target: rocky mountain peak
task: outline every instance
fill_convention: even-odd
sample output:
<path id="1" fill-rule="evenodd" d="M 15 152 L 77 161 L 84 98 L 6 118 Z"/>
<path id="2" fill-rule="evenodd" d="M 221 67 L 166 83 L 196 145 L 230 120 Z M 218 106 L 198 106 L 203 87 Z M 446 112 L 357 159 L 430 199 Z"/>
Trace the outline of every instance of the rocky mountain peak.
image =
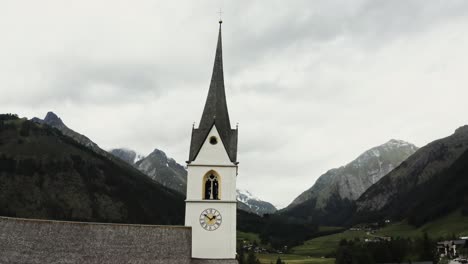
<path id="1" fill-rule="evenodd" d="M 140 160 L 144 158 L 144 156 L 136 153 L 136 152 L 130 149 L 124 148 L 119 148 L 115 149 L 111 149 L 109 152 L 113 155 L 125 161 L 131 165 L 133 165 Z"/>
<path id="2" fill-rule="evenodd" d="M 165 152 L 156 148 L 148 155 L 151 156 L 162 157 L 167 160 L 167 156 Z"/>
<path id="3" fill-rule="evenodd" d="M 45 124 L 55 128 L 61 131 L 65 135 L 72 138 L 77 142 L 85 146 L 90 148 L 94 151 L 109 158 L 114 158 L 108 152 L 103 150 L 95 143 L 85 136 L 67 127 L 63 122 L 60 117 L 53 112 L 49 111 L 46 116 L 43 120 L 39 118 L 35 117 L 30 120 L 40 124 Z"/>
<path id="4" fill-rule="evenodd" d="M 187 172 L 183 166 L 179 164 L 173 159 L 167 157 L 166 153 L 158 149 L 154 149 L 149 155 L 134 163 L 133 165 L 138 169 L 147 175 L 154 180 L 165 186 L 169 188 L 177 191 L 184 195 L 185 195 L 186 191 L 187 177 Z"/>
<path id="5" fill-rule="evenodd" d="M 394 139 L 390 139 L 390 140 L 382 145 L 383 146 L 399 147 L 408 146 L 416 146 L 412 144 L 403 140 Z"/>
<path id="6" fill-rule="evenodd" d="M 61 122 L 61 120 L 54 112 L 50 111 L 48 113 L 47 111 L 46 117 L 43 119 L 46 121 L 50 121 L 57 120 Z"/>
<path id="7" fill-rule="evenodd" d="M 244 189 L 237 189 L 236 191 L 238 204 L 238 208 L 250 212 L 260 215 L 269 214 L 275 213 L 277 211 L 276 207 L 271 204 L 271 203 L 264 201 L 263 201 L 255 196 L 249 191 Z"/>
<path id="8" fill-rule="evenodd" d="M 157 149 L 153 149 L 155 150 L 152 152 L 146 157 L 145 162 L 140 163 L 142 164 L 145 163 L 149 165 L 151 162 L 153 165 L 162 166 L 168 166 L 168 163 L 169 161 L 167 156 L 166 153 L 161 150 Z"/>
<path id="9" fill-rule="evenodd" d="M 429 208 L 427 205 L 437 204 L 431 212 L 435 214 L 443 213 L 436 208 L 447 208 L 446 205 L 440 206 L 442 203 L 453 204 L 456 199 L 451 200 L 445 198 L 449 195 L 453 194 L 446 188 L 452 188 L 455 190 L 467 191 L 462 187 L 457 185 L 453 179 L 449 181 L 449 177 L 458 178 L 463 175 L 464 164 L 467 156 L 463 156 L 468 150 L 468 126 L 466 125 L 455 130 L 455 133 L 447 137 L 436 140 L 428 144 L 417 151 L 406 160 L 404 166 L 400 166 L 390 172 L 381 180 L 366 190 L 356 202 L 357 214 L 359 219 L 369 219 L 370 216 L 377 217 L 383 213 L 387 214 L 387 217 L 397 217 L 402 212 L 408 213 L 419 207 L 419 211 L 425 211 L 420 209 L 425 207 Z M 437 200 L 437 203 L 416 204 L 426 199 Z M 417 218 L 424 219 L 425 216 L 421 216 L 418 211 Z M 441 196 L 435 199 L 436 192 L 440 192 Z M 453 169 L 451 169 L 454 164 L 462 164 L 457 166 Z M 461 157 L 464 157 L 461 161 L 457 160 Z"/>
<path id="10" fill-rule="evenodd" d="M 245 189 L 237 189 L 236 192 L 239 198 L 240 197 L 242 197 L 237 199 L 241 200 L 243 199 L 256 200 L 261 200 L 255 196 L 249 191 Z"/>
<path id="11" fill-rule="evenodd" d="M 46 115 L 43 121 L 47 124 L 49 125 L 60 129 L 61 128 L 66 127 L 66 126 L 63 122 L 54 112 L 50 111 L 46 114 Z"/>
<path id="12" fill-rule="evenodd" d="M 367 150 L 352 161 L 344 166 L 330 170 L 318 178 L 314 186 L 297 197 L 289 207 L 289 209 L 308 200 L 314 199 L 315 208 L 319 209 L 326 208 L 332 197 L 339 199 L 355 200 L 372 185 L 378 181 L 385 175 L 395 168 L 403 161 L 415 152 L 418 148 L 414 145 L 403 140 L 391 139 L 385 143 Z"/>
<path id="13" fill-rule="evenodd" d="M 381 145 L 372 148 L 368 150 L 363 153 L 349 164 L 359 164 L 365 162 L 370 159 L 380 159 L 380 155 L 394 155 L 391 153 L 398 153 L 403 152 L 411 154 L 415 152 L 419 148 L 412 144 L 402 140 L 392 139 L 387 142 Z"/>
<path id="14" fill-rule="evenodd" d="M 454 134 L 468 134 L 468 125 L 463 125 L 465 126 L 462 126 L 456 129 Z"/>

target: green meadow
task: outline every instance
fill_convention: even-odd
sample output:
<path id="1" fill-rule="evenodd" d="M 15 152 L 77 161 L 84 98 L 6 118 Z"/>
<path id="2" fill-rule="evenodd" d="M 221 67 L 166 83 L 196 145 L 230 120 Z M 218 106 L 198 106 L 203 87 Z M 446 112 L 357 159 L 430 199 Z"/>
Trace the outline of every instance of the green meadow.
<path id="1" fill-rule="evenodd" d="M 292 248 L 289 254 L 258 254 L 257 256 L 262 263 L 276 263 L 278 256 L 287 263 L 319 263 L 334 263 L 334 258 L 327 258 L 333 254 L 338 246 L 339 242 L 343 239 L 351 240 L 358 239 L 373 238 L 364 231 L 352 231 L 348 230 L 341 233 L 319 237 L 306 241 L 301 245 Z M 405 237 L 413 238 L 422 237 L 425 232 L 433 239 L 445 238 L 453 236 L 468 236 L 468 217 L 463 215 L 458 211 L 417 228 L 408 224 L 406 221 L 391 224 L 377 231 L 374 235 L 378 236 Z M 260 245 L 260 240 L 258 234 L 242 232 L 237 232 L 238 240 L 256 241 Z M 338 227 L 321 227 L 320 231 L 336 230 Z"/>
<path id="2" fill-rule="evenodd" d="M 422 237 L 425 232 L 433 239 L 444 238 L 455 236 L 468 236 L 468 217 L 462 215 L 460 211 L 458 211 L 426 224 L 418 228 L 410 225 L 405 221 L 391 224 L 381 229 L 374 234 L 378 236 L 403 237 L 415 238 Z M 302 245 L 293 248 L 291 253 L 298 255 L 303 255 L 315 257 L 320 257 L 329 255 L 334 252 L 338 245 L 341 239 L 351 240 L 357 238 L 361 239 L 372 238 L 364 231 L 350 231 L 348 230 L 341 233 L 315 238 L 307 241 Z"/>

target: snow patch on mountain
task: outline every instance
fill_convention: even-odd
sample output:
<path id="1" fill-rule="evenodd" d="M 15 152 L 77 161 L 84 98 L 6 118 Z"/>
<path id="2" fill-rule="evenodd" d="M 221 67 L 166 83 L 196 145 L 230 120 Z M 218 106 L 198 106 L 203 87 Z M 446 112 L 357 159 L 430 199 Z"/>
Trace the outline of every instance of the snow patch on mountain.
<path id="1" fill-rule="evenodd" d="M 137 153 L 136 153 L 133 163 L 135 164 L 139 161 L 145 158 L 147 156 Z"/>
<path id="2" fill-rule="evenodd" d="M 243 210 L 254 213 L 259 215 L 270 214 L 271 214 L 277 211 L 276 207 L 270 203 L 262 200 L 254 195 L 249 191 L 244 189 L 237 189 L 236 192 L 237 199 L 238 203 L 238 207 Z"/>
<path id="3" fill-rule="evenodd" d="M 131 165 L 133 165 L 137 163 L 139 161 L 145 158 L 145 156 L 136 152 L 133 150 L 126 148 L 118 148 L 114 149 L 108 150 L 110 151 L 108 152 L 119 158 L 125 161 Z"/>
<path id="4" fill-rule="evenodd" d="M 236 191 L 238 199 L 239 200 L 243 202 L 248 202 L 246 201 L 252 200 L 261 201 L 260 199 L 252 194 L 248 190 L 244 189 L 237 189 Z"/>

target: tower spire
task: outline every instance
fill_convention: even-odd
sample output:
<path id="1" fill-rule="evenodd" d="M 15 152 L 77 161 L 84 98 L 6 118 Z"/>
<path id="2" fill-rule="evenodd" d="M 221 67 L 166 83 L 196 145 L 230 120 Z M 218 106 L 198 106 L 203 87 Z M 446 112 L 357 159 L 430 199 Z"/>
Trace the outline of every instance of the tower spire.
<path id="1" fill-rule="evenodd" d="M 222 48 L 222 40 L 221 23 L 220 21 L 217 45 L 211 81 L 205 105 L 202 117 L 200 123 L 200 128 L 204 128 L 211 127 L 212 123 L 216 118 L 217 126 L 218 130 L 223 129 L 230 130 L 231 128 L 226 99 L 224 81 L 223 65 Z"/>
<path id="2" fill-rule="evenodd" d="M 222 47 L 222 22 L 220 19 L 219 24 L 219 30 L 216 50 L 211 80 L 207 97 L 200 123 L 199 127 L 193 131 L 190 153 L 189 162 L 193 161 L 196 157 L 202 145 L 213 125 L 215 125 L 220 135 L 221 139 L 232 162 L 236 162 L 237 144 L 237 130 L 232 130 L 227 106 L 224 82 Z"/>

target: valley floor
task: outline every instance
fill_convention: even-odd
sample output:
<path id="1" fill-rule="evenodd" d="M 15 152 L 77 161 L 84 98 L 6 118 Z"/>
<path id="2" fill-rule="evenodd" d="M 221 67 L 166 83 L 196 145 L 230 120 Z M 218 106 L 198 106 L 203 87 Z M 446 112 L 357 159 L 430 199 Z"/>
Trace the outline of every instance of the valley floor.
<path id="1" fill-rule="evenodd" d="M 339 242 L 343 239 L 351 240 L 358 238 L 362 240 L 368 238 L 373 238 L 376 236 L 382 236 L 416 238 L 422 237 L 425 232 L 433 239 L 445 238 L 453 236 L 457 237 L 464 236 L 468 236 L 468 217 L 463 215 L 458 211 L 417 228 L 406 223 L 405 221 L 391 224 L 371 234 L 365 231 L 354 231 L 348 230 L 341 233 L 325 236 L 315 238 L 307 241 L 302 245 L 293 248 L 290 254 L 273 254 L 259 253 L 258 257 L 261 262 L 267 264 L 272 263 L 276 263 L 278 256 L 287 263 L 322 263 L 329 264 L 334 263 L 334 259 L 330 258 L 338 246 Z M 239 232 L 238 235 L 240 240 L 256 241 L 260 241 L 257 234 Z"/>
<path id="2" fill-rule="evenodd" d="M 468 236 L 468 217 L 461 214 L 462 213 L 458 211 L 426 224 L 418 228 L 416 228 L 406 223 L 405 221 L 397 223 L 391 224 L 377 231 L 374 235 L 369 234 L 365 231 L 352 231 L 348 230 L 344 232 L 327 236 L 318 237 L 307 241 L 303 244 L 292 249 L 292 254 L 315 257 L 326 257 L 333 253 L 342 239 L 351 240 L 357 238 L 361 239 L 370 238 L 377 236 L 404 237 L 413 238 L 422 237 L 425 232 L 433 239 L 455 236 L 455 237 Z"/>
<path id="3" fill-rule="evenodd" d="M 280 257 L 282 261 L 286 262 L 288 264 L 331 264 L 335 263 L 335 259 L 329 258 L 320 258 L 303 256 L 299 255 L 287 254 L 258 254 L 257 256 L 261 263 L 264 264 L 276 263 L 277 258 Z"/>

